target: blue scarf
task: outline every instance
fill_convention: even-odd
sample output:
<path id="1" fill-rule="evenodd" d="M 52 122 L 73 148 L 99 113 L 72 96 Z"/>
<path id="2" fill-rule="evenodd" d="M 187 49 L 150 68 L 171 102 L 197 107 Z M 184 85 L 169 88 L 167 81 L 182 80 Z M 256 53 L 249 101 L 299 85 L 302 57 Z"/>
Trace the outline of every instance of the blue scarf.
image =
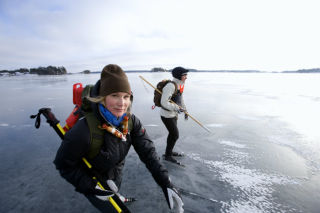
<path id="1" fill-rule="evenodd" d="M 115 116 L 107 109 L 101 104 L 99 104 L 99 107 L 100 111 L 105 119 L 114 126 L 117 127 L 119 126 L 122 121 L 124 117 L 125 115 L 126 117 L 126 113 L 125 113 L 120 117 L 118 118 Z"/>

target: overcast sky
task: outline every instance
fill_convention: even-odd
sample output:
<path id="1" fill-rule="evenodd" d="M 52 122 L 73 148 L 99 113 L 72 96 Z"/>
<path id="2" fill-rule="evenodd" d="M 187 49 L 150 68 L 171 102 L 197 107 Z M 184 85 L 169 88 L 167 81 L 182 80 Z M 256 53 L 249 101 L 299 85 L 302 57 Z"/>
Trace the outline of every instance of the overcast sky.
<path id="1" fill-rule="evenodd" d="M 57 66 L 64 66 L 68 72 L 78 72 L 88 69 L 92 71 L 100 71 L 105 64 L 116 63 L 126 70 L 147 69 L 158 67 L 170 69 L 176 66 L 183 66 L 188 68 L 214 70 L 245 70 L 278 71 L 320 67 L 320 16 L 318 0 L 113 0 L 87 0 L 0 0 L 0 70 L 6 69 L 29 68 L 52 65 Z"/>

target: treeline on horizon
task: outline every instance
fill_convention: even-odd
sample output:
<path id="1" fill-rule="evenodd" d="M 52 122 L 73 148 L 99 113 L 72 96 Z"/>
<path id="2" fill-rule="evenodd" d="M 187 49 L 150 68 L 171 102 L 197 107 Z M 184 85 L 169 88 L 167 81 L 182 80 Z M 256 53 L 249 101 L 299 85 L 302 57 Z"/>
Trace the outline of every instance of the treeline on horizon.
<path id="1" fill-rule="evenodd" d="M 49 67 L 44 67 L 32 68 L 28 69 L 26 68 L 22 68 L 14 70 L 0 70 L 0 76 L 5 75 L 9 75 L 9 76 L 13 75 L 24 74 L 50 75 L 59 75 L 72 74 L 67 72 L 66 68 L 62 66 L 58 67 L 54 66 L 47 66 Z M 191 73 L 192 72 L 224 72 L 243 73 L 265 73 L 267 72 L 256 70 L 205 70 L 189 69 Z M 320 68 L 313 68 L 311 69 L 302 69 L 294 71 L 270 72 L 273 73 L 320 73 Z M 172 70 L 168 70 L 160 67 L 156 67 L 149 70 L 125 70 L 125 72 L 169 72 Z M 95 71 L 85 70 L 83 71 L 78 73 L 87 74 L 94 73 L 99 73 L 102 71 Z M 73 74 L 77 74 L 77 73 L 73 73 Z"/>
<path id="2" fill-rule="evenodd" d="M 2 70 L 0 71 L 0 75 L 7 74 L 11 75 L 22 74 L 30 74 L 47 75 L 62 75 L 67 74 L 67 71 L 65 67 L 61 66 L 62 67 L 49 66 L 47 67 L 41 67 L 28 69 L 26 68 L 22 68 L 14 70 L 8 71 L 10 70 Z"/>

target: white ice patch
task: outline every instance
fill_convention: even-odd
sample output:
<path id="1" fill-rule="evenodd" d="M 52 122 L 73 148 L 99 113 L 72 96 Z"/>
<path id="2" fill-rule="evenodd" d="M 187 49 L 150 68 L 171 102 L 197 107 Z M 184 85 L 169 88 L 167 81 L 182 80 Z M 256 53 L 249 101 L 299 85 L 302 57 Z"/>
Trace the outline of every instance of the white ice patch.
<path id="1" fill-rule="evenodd" d="M 300 97 L 307 98 L 313 101 L 320 101 L 320 97 L 319 96 L 315 96 L 303 95 L 299 95 Z"/>
<path id="2" fill-rule="evenodd" d="M 261 120 L 255 117 L 242 115 L 240 115 L 236 117 L 239 117 L 237 118 L 244 120 L 254 121 Z"/>
<path id="3" fill-rule="evenodd" d="M 12 125 L 5 123 L 0 123 L 0 127 L 4 127 L 17 128 L 22 128 L 20 127 L 25 128 L 29 128 L 34 126 L 35 125 L 29 124 L 24 124 L 20 125 L 10 124 Z"/>
<path id="4" fill-rule="evenodd" d="M 231 200 L 228 202 L 223 202 L 223 212 L 257 212 L 274 211 L 278 208 L 272 199 L 272 194 L 274 191 L 273 185 L 299 184 L 295 181 L 286 176 L 275 174 L 267 174 L 262 172 L 255 169 L 249 169 L 242 167 L 234 165 L 227 161 L 224 162 L 220 161 L 213 161 L 202 159 L 199 154 L 193 154 L 187 155 L 192 159 L 202 163 L 211 171 L 219 173 L 221 180 L 228 183 L 240 192 L 238 200 Z"/>
<path id="5" fill-rule="evenodd" d="M 221 128 L 225 126 L 225 124 L 212 123 L 212 124 L 205 125 L 208 127 Z"/>
<path id="6" fill-rule="evenodd" d="M 150 127 L 157 127 L 159 125 L 153 124 L 148 124 L 143 126 Z"/>
<path id="7" fill-rule="evenodd" d="M 23 124 L 22 127 L 32 127 L 34 125 L 28 124 Z"/>
<path id="8" fill-rule="evenodd" d="M 230 204 L 228 203 L 223 202 L 223 209 L 228 209 L 221 212 L 240 213 L 263 213 L 267 211 L 262 210 L 255 206 L 252 206 L 250 203 L 250 201 L 243 201 L 240 203 L 236 201 L 232 200 L 231 199 Z"/>
<path id="9" fill-rule="evenodd" d="M 225 153 L 226 157 L 227 157 L 229 162 L 233 162 L 238 164 L 241 163 L 241 164 L 245 163 L 249 163 L 250 157 L 248 153 L 246 152 L 244 152 L 232 149 L 227 149 L 228 152 Z"/>
<path id="10" fill-rule="evenodd" d="M 246 148 L 246 145 L 237 143 L 232 141 L 221 140 L 223 141 L 219 141 L 219 143 L 225 145 L 233 147 L 242 149 Z"/>

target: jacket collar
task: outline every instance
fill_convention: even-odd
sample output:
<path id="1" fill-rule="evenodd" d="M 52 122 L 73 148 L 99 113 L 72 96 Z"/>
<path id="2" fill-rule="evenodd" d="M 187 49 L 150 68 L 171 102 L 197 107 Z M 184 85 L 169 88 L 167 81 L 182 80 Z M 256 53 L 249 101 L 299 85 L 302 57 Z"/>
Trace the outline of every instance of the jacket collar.
<path id="1" fill-rule="evenodd" d="M 180 80 L 176 78 L 173 77 L 173 81 L 176 83 L 178 84 L 176 85 L 184 85 L 184 83 Z"/>

